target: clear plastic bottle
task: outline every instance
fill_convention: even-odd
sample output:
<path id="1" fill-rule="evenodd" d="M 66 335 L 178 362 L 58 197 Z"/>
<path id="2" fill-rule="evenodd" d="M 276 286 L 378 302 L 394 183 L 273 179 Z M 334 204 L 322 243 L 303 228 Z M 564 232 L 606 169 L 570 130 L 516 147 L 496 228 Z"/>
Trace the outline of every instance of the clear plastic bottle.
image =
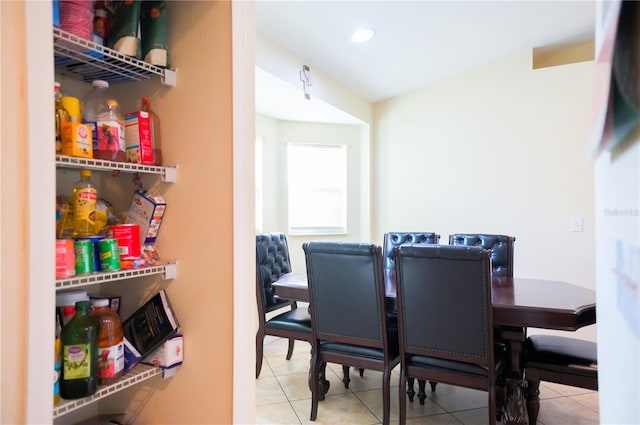
<path id="1" fill-rule="evenodd" d="M 123 374 L 124 370 L 124 356 L 123 331 L 121 321 L 118 315 L 110 308 L 108 299 L 97 299 L 92 301 L 93 310 L 90 315 L 99 322 L 99 332 L 97 344 L 98 362 L 98 375 L 99 385 L 107 385 L 115 383 Z"/>
<path id="2" fill-rule="evenodd" d="M 92 236 L 94 231 L 97 197 L 97 192 L 96 187 L 91 180 L 91 171 L 82 169 L 80 172 L 81 179 L 73 185 L 73 237 L 78 238 Z"/>
<path id="3" fill-rule="evenodd" d="M 70 121 L 70 115 L 68 111 L 64 108 L 62 101 L 62 95 L 60 89 L 61 86 L 59 82 L 55 82 L 54 85 L 55 116 L 55 142 L 56 154 L 60 154 L 62 151 L 62 123 Z"/>
<path id="4" fill-rule="evenodd" d="M 161 166 L 162 164 L 161 132 L 160 124 L 160 120 L 158 116 L 151 108 L 151 98 L 147 97 L 143 97 L 141 101 L 142 103 L 142 110 L 149 113 L 150 118 L 151 130 L 151 135 L 153 148 L 154 158 L 154 165 Z"/>
<path id="5" fill-rule="evenodd" d="M 97 367 L 98 363 L 97 348 L 98 325 L 96 321 L 89 316 L 89 301 L 78 301 L 75 306 L 76 314 L 62 330 L 61 334 L 62 346 L 62 361 L 60 383 L 60 396 L 65 399 L 74 399 L 86 397 L 95 393 L 97 389 Z"/>
<path id="6" fill-rule="evenodd" d="M 93 126 L 93 158 L 124 162 L 126 158 L 125 151 L 126 149 L 124 135 L 124 120 L 119 108 L 118 102 L 110 96 L 108 91 L 109 85 L 108 81 L 98 80 L 92 82 L 93 89 L 82 99 L 82 119 L 83 123 Z"/>

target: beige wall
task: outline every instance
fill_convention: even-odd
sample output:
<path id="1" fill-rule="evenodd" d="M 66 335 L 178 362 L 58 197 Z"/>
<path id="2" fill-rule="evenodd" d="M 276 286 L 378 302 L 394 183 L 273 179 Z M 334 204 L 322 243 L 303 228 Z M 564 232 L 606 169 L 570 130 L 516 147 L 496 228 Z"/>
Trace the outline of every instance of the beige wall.
<path id="1" fill-rule="evenodd" d="M 595 289 L 594 262 L 594 228 L 593 161 L 587 155 L 593 62 L 531 70 L 531 52 L 527 51 L 448 80 L 375 105 L 373 139 L 373 217 L 374 238 L 381 240 L 385 231 L 435 231 L 442 236 L 441 242 L 447 243 L 449 234 L 460 232 L 499 233 L 516 236 L 514 273 L 518 276 L 562 280 Z M 584 232 L 569 232 L 570 216 L 583 216 Z M 594 330 L 589 328 L 578 333 L 590 339 L 595 338 Z"/>
<path id="2" fill-rule="evenodd" d="M 0 3 L 0 55 L 2 62 L 0 73 L 1 122 L 0 127 L 0 182 L 2 195 L 0 199 L 0 234 L 1 238 L 0 255 L 0 399 L 0 424 L 17 424 L 26 422 L 25 401 L 26 381 L 27 319 L 28 307 L 26 302 L 28 270 L 25 253 L 26 237 L 24 216 L 26 183 L 26 133 L 26 101 L 24 72 L 25 68 L 24 39 L 20 36 L 24 31 L 24 5 L 19 2 L 4 2 Z"/>
<path id="3" fill-rule="evenodd" d="M 126 405 L 129 417 L 138 423 L 161 424 L 227 424 L 232 422 L 233 392 L 233 229 L 232 128 L 231 3 L 226 1 L 212 2 L 193 2 L 170 3 L 169 15 L 171 31 L 169 43 L 172 63 L 178 70 L 178 83 L 176 88 L 165 88 L 155 82 L 118 87 L 122 98 L 137 99 L 145 93 L 151 93 L 156 111 L 161 118 L 163 142 L 163 155 L 167 164 L 178 164 L 178 179 L 175 184 L 165 185 L 162 194 L 168 204 L 165 222 L 159 236 L 159 245 L 165 258 L 175 258 L 179 261 L 178 278 L 168 284 L 167 289 L 185 336 L 185 362 L 174 378 L 165 381 L 158 379 L 148 386 L 141 385 L 110 398 L 103 409 Z M 140 410 L 140 400 L 145 400 L 144 407 Z"/>
<path id="4" fill-rule="evenodd" d="M 179 259 L 178 279 L 160 283 L 144 278 L 108 286 L 139 302 L 157 290 L 159 285 L 166 286 L 185 335 L 185 362 L 175 377 L 168 380 L 156 378 L 92 405 L 86 413 L 128 411 L 128 421 L 139 423 L 188 423 L 227 424 L 233 421 L 233 202 L 233 174 L 231 2 L 185 2 L 169 3 L 170 45 L 173 65 L 178 68 L 178 85 L 174 89 L 161 87 L 158 80 L 137 84 L 128 84 L 113 91 L 125 104 L 145 94 L 151 95 L 162 122 L 166 164 L 179 164 L 178 183 L 159 185 L 169 205 L 158 241 L 164 259 Z M 27 220 L 28 203 L 40 194 L 27 191 L 29 179 L 37 179 L 52 207 L 55 190 L 53 160 L 46 172 L 34 170 L 25 151 L 33 141 L 27 137 L 38 125 L 38 117 L 29 117 L 25 110 L 33 104 L 24 97 L 35 90 L 24 77 L 26 67 L 23 16 L 26 2 L 0 2 L 2 39 L 2 125 L 1 166 L 2 202 L 0 211 L 2 292 L 1 297 L 1 423 L 30 423 L 28 416 L 50 418 L 51 394 L 50 363 L 43 361 L 32 362 L 47 371 L 36 377 L 26 363 L 27 357 L 53 360 L 53 346 L 48 339 L 53 329 L 53 308 L 35 311 L 29 309 L 37 295 L 53 305 L 53 278 L 37 280 L 34 276 L 53 275 L 54 251 L 45 249 L 47 258 L 43 262 L 46 273 L 28 266 L 33 257 L 30 244 L 34 241 L 41 247 L 53 246 L 53 232 L 40 232 L 36 222 Z M 49 64 L 34 70 L 53 82 L 52 54 L 47 50 L 38 62 Z M 33 145 L 53 158 L 50 138 L 41 138 Z M 42 84 L 38 101 L 44 105 L 50 100 L 52 83 Z M 55 423 L 69 423 L 84 412 L 63 417 Z M 40 217 L 51 217 L 47 228 L 54 228 L 53 218 L 39 209 Z M 45 2 L 31 2 L 35 10 Z M 38 290 L 27 300 L 27 290 Z M 52 128 L 53 118 L 44 120 Z M 27 389 L 27 381 L 38 384 Z"/>

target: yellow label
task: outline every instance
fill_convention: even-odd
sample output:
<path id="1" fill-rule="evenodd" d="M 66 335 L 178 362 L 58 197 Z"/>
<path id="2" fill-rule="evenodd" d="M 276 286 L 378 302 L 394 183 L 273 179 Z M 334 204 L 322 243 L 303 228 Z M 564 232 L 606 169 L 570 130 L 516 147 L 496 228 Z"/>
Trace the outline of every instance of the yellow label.
<path id="1" fill-rule="evenodd" d="M 65 155 L 89 158 L 93 158 L 93 151 L 92 130 L 91 126 L 74 122 L 66 122 L 62 124 L 61 134 L 62 138 L 62 154 Z"/>
<path id="2" fill-rule="evenodd" d="M 83 188 L 77 190 L 74 196 L 74 216 L 76 221 L 87 221 L 93 225 L 95 221 L 95 213 L 97 198 L 97 190 L 94 188 Z"/>

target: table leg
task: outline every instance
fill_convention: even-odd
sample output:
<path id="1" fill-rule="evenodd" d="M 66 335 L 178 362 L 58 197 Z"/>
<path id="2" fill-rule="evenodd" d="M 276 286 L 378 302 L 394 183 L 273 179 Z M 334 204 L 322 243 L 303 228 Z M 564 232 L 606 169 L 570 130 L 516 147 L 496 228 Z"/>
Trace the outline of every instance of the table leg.
<path id="1" fill-rule="evenodd" d="M 523 348 L 526 337 L 526 332 L 525 328 L 513 327 L 501 327 L 500 336 L 507 344 L 508 354 L 508 368 L 506 382 L 506 394 L 497 394 L 497 402 L 503 401 L 502 414 L 503 424 L 516 425 L 527 425 L 525 401 L 523 386 L 522 355 Z"/>

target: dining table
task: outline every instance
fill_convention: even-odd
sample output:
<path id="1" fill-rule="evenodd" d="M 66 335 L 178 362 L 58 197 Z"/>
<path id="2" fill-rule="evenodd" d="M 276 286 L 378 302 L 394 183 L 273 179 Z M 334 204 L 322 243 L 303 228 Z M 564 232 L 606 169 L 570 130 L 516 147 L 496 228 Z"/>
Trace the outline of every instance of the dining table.
<path id="1" fill-rule="evenodd" d="M 581 286 L 561 281 L 535 278 L 505 277 L 493 276 L 492 283 L 493 323 L 500 328 L 500 338 L 506 343 L 509 354 L 507 385 L 507 392 L 502 409 L 503 424 L 527 424 L 527 419 L 523 388 L 524 382 L 524 375 L 522 355 L 528 329 L 533 328 L 568 331 L 575 331 L 583 327 L 596 323 L 596 306 L 595 291 Z M 278 297 L 308 302 L 309 296 L 306 272 L 293 272 L 284 275 L 272 284 L 275 293 Z M 395 309 L 395 282 L 390 281 L 385 284 L 388 308 Z"/>

